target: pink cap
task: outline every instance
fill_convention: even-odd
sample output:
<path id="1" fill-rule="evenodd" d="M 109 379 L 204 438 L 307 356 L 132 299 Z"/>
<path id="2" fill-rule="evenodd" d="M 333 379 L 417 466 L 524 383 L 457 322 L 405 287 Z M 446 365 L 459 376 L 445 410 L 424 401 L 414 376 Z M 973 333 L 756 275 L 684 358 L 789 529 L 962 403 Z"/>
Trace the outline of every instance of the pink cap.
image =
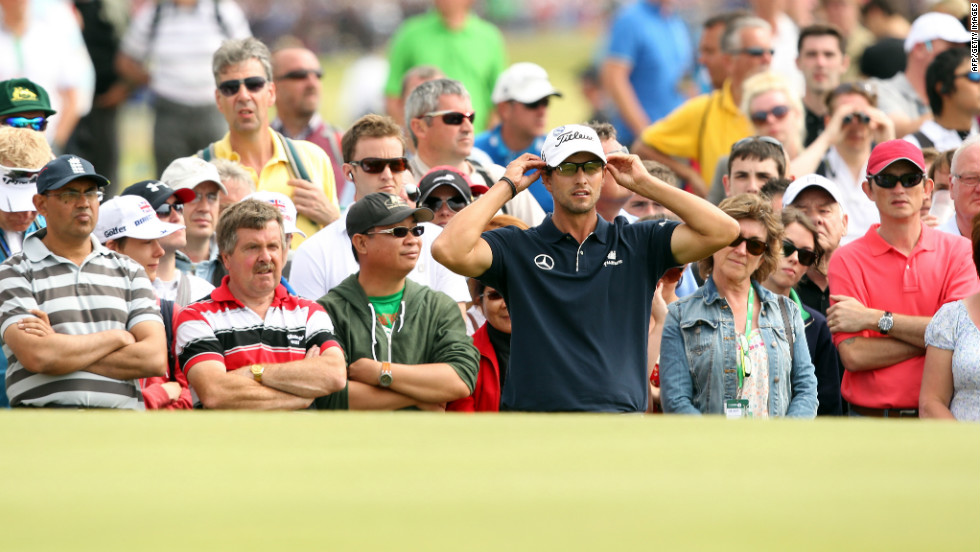
<path id="1" fill-rule="evenodd" d="M 919 169 L 925 172 L 925 162 L 922 152 L 918 147 L 903 139 L 896 139 L 881 143 L 874 147 L 868 161 L 868 175 L 876 175 L 896 161 L 905 160 L 909 161 L 916 165 Z"/>

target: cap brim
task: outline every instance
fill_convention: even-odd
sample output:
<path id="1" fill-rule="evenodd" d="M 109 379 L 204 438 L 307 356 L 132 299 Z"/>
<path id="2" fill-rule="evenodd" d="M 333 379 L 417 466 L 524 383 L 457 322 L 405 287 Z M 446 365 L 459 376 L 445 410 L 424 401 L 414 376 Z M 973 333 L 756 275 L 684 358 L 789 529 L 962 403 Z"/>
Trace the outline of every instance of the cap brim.
<path id="1" fill-rule="evenodd" d="M 284 232 L 288 234 L 298 234 L 305 238 L 308 236 L 296 226 L 296 224 L 291 222 L 284 219 Z"/>
<path id="2" fill-rule="evenodd" d="M 182 188 L 180 189 L 175 189 L 171 195 L 177 197 L 178 200 L 183 203 L 189 203 L 196 199 L 196 194 L 193 189 L 187 188 Z"/>
<path id="3" fill-rule="evenodd" d="M 12 186 L 0 186 L 0 210 L 9 213 L 35 211 L 36 209 L 33 203 L 33 197 L 36 192 L 36 188 L 33 190 L 14 190 Z"/>
<path id="4" fill-rule="evenodd" d="M 408 208 L 401 209 L 391 212 L 388 216 L 374 224 L 373 227 L 381 226 L 385 226 L 399 222 L 413 215 L 416 222 L 427 222 L 433 220 L 434 214 L 430 209 L 422 207 L 416 208 L 406 207 Z"/>
<path id="5" fill-rule="evenodd" d="M 164 222 L 154 217 L 147 222 L 137 227 L 130 231 L 120 234 L 120 236 L 124 236 L 129 238 L 146 240 L 162 238 L 185 228 L 184 225 Z"/>
<path id="6" fill-rule="evenodd" d="M 60 180 L 53 185 L 46 188 L 45 191 L 57 190 L 69 183 L 82 179 L 90 179 L 96 182 L 99 188 L 110 186 L 110 181 L 105 177 L 96 173 L 83 173 L 81 174 L 73 174 Z"/>
<path id="7" fill-rule="evenodd" d="M 907 161 L 911 163 L 921 170 L 925 172 L 925 167 L 919 163 L 919 162 L 908 157 L 903 157 L 894 158 L 882 163 L 873 170 L 869 165 L 868 170 L 869 174 L 876 175 L 898 161 Z"/>

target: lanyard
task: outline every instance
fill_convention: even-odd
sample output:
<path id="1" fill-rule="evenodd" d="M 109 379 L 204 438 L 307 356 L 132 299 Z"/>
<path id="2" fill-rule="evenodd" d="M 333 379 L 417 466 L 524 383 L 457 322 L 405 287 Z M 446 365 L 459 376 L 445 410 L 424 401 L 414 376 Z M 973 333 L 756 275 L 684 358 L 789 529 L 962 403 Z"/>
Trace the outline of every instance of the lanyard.
<path id="1" fill-rule="evenodd" d="M 737 359 L 738 391 L 739 396 L 744 385 L 744 378 L 751 375 L 751 369 L 746 366 L 746 359 L 749 349 L 748 337 L 751 332 L 754 306 L 754 290 L 750 284 L 750 290 L 748 295 L 746 321 L 744 333 L 738 336 L 737 343 L 738 352 Z"/>

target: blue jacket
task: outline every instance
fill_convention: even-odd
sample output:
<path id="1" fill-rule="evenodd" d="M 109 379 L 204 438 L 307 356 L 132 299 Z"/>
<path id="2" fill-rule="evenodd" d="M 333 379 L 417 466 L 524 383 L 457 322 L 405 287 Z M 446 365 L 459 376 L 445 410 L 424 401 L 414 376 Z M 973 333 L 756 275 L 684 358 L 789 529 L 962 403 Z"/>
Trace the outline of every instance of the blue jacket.
<path id="1" fill-rule="evenodd" d="M 669 305 L 662 338 L 660 371 L 662 402 L 665 412 L 692 414 L 723 414 L 725 400 L 735 398 L 737 390 L 737 352 L 734 319 L 725 299 L 719 295 L 713 279 L 709 277 L 705 284 L 691 295 Z M 769 415 L 814 418 L 817 410 L 817 385 L 799 310 L 793 301 L 778 296 L 753 281 L 752 285 L 760 301 L 759 328 L 767 348 L 769 367 Z M 792 359 L 780 306 L 786 308 L 794 336 Z"/>

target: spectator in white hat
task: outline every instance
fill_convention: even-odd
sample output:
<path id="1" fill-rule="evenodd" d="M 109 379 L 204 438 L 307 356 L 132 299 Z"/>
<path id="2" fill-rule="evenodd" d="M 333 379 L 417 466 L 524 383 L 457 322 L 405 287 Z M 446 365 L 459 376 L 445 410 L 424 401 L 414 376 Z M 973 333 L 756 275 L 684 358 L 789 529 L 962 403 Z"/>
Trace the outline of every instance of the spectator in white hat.
<path id="1" fill-rule="evenodd" d="M 220 284 L 220 279 L 214 279 L 215 268 L 218 263 L 218 249 L 215 240 L 215 230 L 218 219 L 219 209 L 218 193 L 227 193 L 216 167 L 212 164 L 197 157 L 185 157 L 174 160 L 161 175 L 161 180 L 176 190 L 189 189 L 195 193 L 195 198 L 186 203 L 183 215 L 186 229 L 187 245 L 177 253 L 177 268 L 202 278 L 216 286 Z"/>
<path id="2" fill-rule="evenodd" d="M 43 135 L 28 128 L 18 128 L 7 126 L 0 126 L 0 231 L 0 262 L 21 251 L 23 241 L 26 236 L 36 230 L 45 226 L 44 218 L 38 216 L 32 198 L 36 192 L 36 178 L 39 171 L 53 156 L 50 148 Z"/>

